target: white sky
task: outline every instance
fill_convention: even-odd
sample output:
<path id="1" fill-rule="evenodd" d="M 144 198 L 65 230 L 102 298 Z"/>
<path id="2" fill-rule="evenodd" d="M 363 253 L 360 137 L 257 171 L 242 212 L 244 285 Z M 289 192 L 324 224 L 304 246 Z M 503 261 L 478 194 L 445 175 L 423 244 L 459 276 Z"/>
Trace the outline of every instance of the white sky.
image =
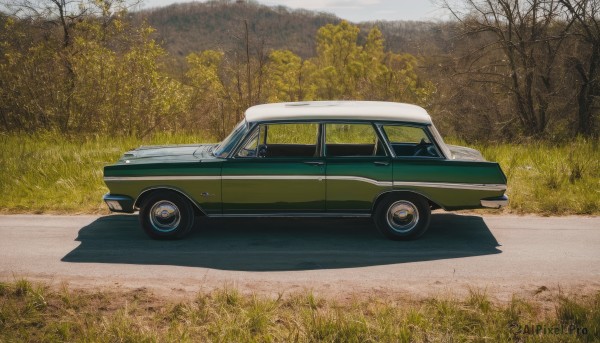
<path id="1" fill-rule="evenodd" d="M 376 20 L 427 20 L 434 21 L 445 17 L 444 12 L 437 7 L 432 0 L 258 0 L 259 3 L 271 6 L 281 5 L 292 8 L 302 8 L 310 10 L 332 13 L 341 18 L 356 22 Z M 144 0 L 142 7 L 144 8 L 165 6 L 177 2 L 190 2 L 190 0 Z"/>

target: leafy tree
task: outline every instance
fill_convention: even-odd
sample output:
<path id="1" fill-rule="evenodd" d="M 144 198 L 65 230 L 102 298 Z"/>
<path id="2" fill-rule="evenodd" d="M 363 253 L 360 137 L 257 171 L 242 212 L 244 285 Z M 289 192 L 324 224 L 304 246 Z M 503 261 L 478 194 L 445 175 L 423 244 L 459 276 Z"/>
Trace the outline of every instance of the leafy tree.
<path id="1" fill-rule="evenodd" d="M 312 81 L 316 86 L 316 98 L 320 100 L 331 99 L 349 99 L 357 97 L 357 85 L 358 79 L 364 72 L 364 66 L 361 60 L 362 48 L 357 43 L 359 28 L 350 24 L 346 21 L 342 21 L 339 25 L 328 24 L 318 30 L 317 37 L 317 56 L 314 63 L 318 68 L 312 76 Z"/>
<path id="2" fill-rule="evenodd" d="M 187 60 L 189 68 L 186 74 L 188 80 L 188 84 L 192 86 L 193 90 L 192 97 L 192 106 L 191 111 L 196 119 L 209 122 L 204 128 L 210 128 L 213 134 L 219 137 L 223 137 L 227 134 L 227 130 L 234 125 L 237 118 L 231 118 L 231 110 L 233 100 L 228 86 L 224 81 L 223 71 L 224 65 L 224 55 L 221 51 L 207 50 L 197 54 L 193 53 L 187 56 Z"/>
<path id="3" fill-rule="evenodd" d="M 310 98 L 309 91 L 306 80 L 307 69 L 307 62 L 302 60 L 299 56 L 288 50 L 274 50 L 269 54 L 268 73 L 268 83 L 269 95 L 267 99 L 270 102 L 295 101 L 303 100 Z"/>
<path id="4" fill-rule="evenodd" d="M 77 133 L 107 131 L 114 133 L 144 135 L 155 127 L 177 130 L 177 121 L 169 119 L 186 111 L 187 97 L 182 85 L 162 72 L 162 59 L 165 55 L 164 51 L 151 37 L 152 29 L 144 25 L 133 27 L 123 20 L 124 8 L 112 9 L 110 5 L 118 2 L 55 1 L 49 0 L 46 9 L 57 9 L 58 15 L 29 13 L 29 20 L 21 19 L 17 16 L 10 16 L 4 23 L 7 30 L 0 33 L 0 44 L 3 48 L 0 57 L 0 108 L 4 130 L 55 130 L 65 133 Z M 88 15 L 87 8 L 99 9 Z M 74 17 L 70 16 L 71 11 L 77 11 Z M 62 29 L 54 30 L 55 24 Z"/>

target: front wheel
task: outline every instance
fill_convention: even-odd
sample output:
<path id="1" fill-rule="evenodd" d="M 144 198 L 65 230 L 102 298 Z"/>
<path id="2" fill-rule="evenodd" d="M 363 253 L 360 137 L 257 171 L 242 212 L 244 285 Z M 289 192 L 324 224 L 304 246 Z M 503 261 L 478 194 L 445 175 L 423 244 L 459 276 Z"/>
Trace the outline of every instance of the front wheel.
<path id="1" fill-rule="evenodd" d="M 189 200 L 177 193 L 168 191 L 159 191 L 152 194 L 146 199 L 141 207 L 139 214 L 140 223 L 145 233 L 150 237 L 154 239 L 179 239 L 190 233 L 194 223 L 194 211 L 192 205 Z"/>
<path id="2" fill-rule="evenodd" d="M 418 238 L 424 234 L 429 226 L 431 212 L 428 201 L 419 195 L 413 194 L 404 194 L 396 196 L 391 196 L 381 201 L 377 207 L 374 214 L 374 219 L 376 226 L 381 233 L 386 237 L 393 240 L 410 240 Z"/>

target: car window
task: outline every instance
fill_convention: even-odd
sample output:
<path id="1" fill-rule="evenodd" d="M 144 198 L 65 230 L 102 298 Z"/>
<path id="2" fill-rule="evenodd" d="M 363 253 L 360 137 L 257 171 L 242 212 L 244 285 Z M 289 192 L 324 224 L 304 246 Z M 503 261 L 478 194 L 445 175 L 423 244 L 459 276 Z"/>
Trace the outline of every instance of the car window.
<path id="1" fill-rule="evenodd" d="M 222 142 L 217 145 L 214 150 L 214 156 L 219 157 L 225 157 L 239 140 L 239 139 L 243 138 L 248 129 L 248 126 L 245 120 L 242 120 Z"/>
<path id="2" fill-rule="evenodd" d="M 293 144 L 316 145 L 318 132 L 318 124 L 314 123 L 299 123 L 295 124 L 270 124 L 266 125 L 267 132 L 266 135 L 267 138 L 266 143 L 270 145 L 273 144 Z"/>
<path id="3" fill-rule="evenodd" d="M 259 126 L 253 130 L 245 144 L 241 147 L 237 153 L 236 157 L 253 157 L 257 156 L 258 151 L 259 133 Z"/>
<path id="4" fill-rule="evenodd" d="M 404 125 L 383 125 L 382 128 L 396 155 L 402 157 L 441 157 L 435 145 L 431 141 L 424 128 L 420 127 Z"/>
<path id="5" fill-rule="evenodd" d="M 395 125 L 384 125 L 383 127 L 386 134 L 390 143 L 420 143 L 422 139 L 427 143 L 431 143 L 428 137 L 422 128 L 418 127 Z"/>
<path id="6" fill-rule="evenodd" d="M 385 156 L 386 154 L 382 144 L 379 140 L 374 128 L 371 124 L 342 124 L 332 123 L 326 125 L 326 156 L 331 157 L 364 156 Z"/>
<path id="7" fill-rule="evenodd" d="M 242 157 L 276 158 L 287 157 L 311 157 L 318 156 L 317 145 L 319 128 L 319 124 L 315 123 L 284 123 L 282 124 L 261 124 L 253 134 L 244 147 L 239 150 L 237 156 Z"/>

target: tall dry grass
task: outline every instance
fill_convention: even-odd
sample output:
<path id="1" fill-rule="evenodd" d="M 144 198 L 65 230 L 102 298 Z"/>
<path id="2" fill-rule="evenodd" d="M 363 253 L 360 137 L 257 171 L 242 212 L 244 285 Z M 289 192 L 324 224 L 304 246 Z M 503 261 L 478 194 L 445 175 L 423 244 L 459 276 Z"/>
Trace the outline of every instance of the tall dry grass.
<path id="1" fill-rule="evenodd" d="M 33 284 L 26 280 L 0 283 L 0 342 L 258 342 L 519 342 L 596 342 L 600 340 L 600 293 L 582 296 L 559 296 L 543 302 L 514 297 L 509 303 L 495 303 L 481 290 L 472 290 L 469 295 L 462 299 L 443 296 L 419 300 L 399 300 L 358 299 L 341 303 L 331 299 L 319 298 L 310 293 L 301 293 L 273 298 L 240 294 L 236 289 L 224 288 L 208 293 L 200 293 L 194 299 L 179 301 L 158 297 L 145 290 L 125 291 L 74 291 L 64 287 L 54 290 L 43 284 Z M 559 333 L 548 331 L 561 328 Z"/>

